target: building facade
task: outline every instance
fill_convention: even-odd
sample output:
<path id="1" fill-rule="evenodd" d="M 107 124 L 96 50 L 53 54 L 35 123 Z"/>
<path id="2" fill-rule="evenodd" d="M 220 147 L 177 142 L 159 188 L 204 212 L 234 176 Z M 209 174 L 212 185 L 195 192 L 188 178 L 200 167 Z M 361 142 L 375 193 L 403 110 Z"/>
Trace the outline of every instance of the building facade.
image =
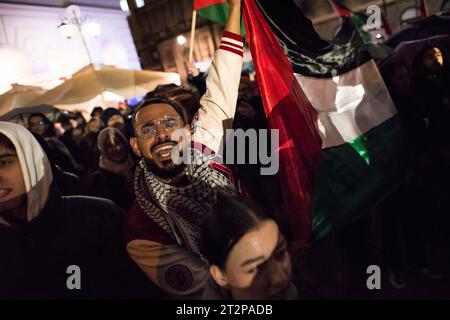
<path id="1" fill-rule="evenodd" d="M 130 11 L 129 21 L 142 67 L 146 69 L 159 70 L 174 72 L 178 72 L 183 80 L 187 77 L 185 64 L 188 59 L 190 30 L 192 21 L 193 0 L 149 0 L 145 1 L 145 5 L 139 8 L 136 4 L 136 0 L 128 0 L 128 4 Z M 193 56 L 195 61 L 207 64 L 211 59 L 220 39 L 222 27 L 218 25 L 206 20 L 201 17 L 197 18 Z M 181 37 L 185 42 L 177 42 L 177 37 Z"/>
<path id="2" fill-rule="evenodd" d="M 178 72 L 182 79 L 186 78 L 185 63 L 188 59 L 190 29 L 192 20 L 193 0 L 127 0 L 130 12 L 129 21 L 142 67 L 142 68 Z M 416 9 L 419 1 L 415 0 L 347 0 L 342 2 L 354 12 L 365 12 L 368 6 L 374 4 L 380 6 L 386 14 L 387 19 L 394 33 L 401 29 L 403 21 L 411 19 L 418 14 Z M 325 37 L 332 37 L 339 25 L 340 21 L 330 4 L 329 0 L 294 0 L 304 11 L 307 16 L 311 18 L 318 32 Z M 220 38 L 222 27 L 211 23 L 200 17 L 197 17 L 197 24 L 194 49 L 194 59 L 199 62 L 206 62 L 211 59 Z M 428 0 L 428 4 L 431 14 L 438 12 L 445 7 L 450 7 L 450 0 Z M 182 34 L 187 40 L 185 44 L 178 44 L 176 39 Z"/>
<path id="3" fill-rule="evenodd" d="M 90 20 L 98 23 L 100 27 L 100 34 L 95 37 L 88 34 L 82 25 L 85 42 L 91 59 L 90 60 L 78 37 L 66 38 L 58 30 L 62 17 L 66 15 L 65 7 L 75 3 L 67 1 L 46 0 L 48 1 L 21 1 L 21 3 L 0 3 L 0 93 L 9 90 L 11 84 L 16 83 L 52 87 L 60 82 L 60 78 L 68 77 L 90 63 L 111 65 L 133 69 L 140 69 L 141 67 L 127 19 L 128 13 L 121 11 L 117 1 L 114 1 L 115 6 L 108 6 L 111 1 L 77 1 L 81 9 L 81 15 L 86 21 Z"/>

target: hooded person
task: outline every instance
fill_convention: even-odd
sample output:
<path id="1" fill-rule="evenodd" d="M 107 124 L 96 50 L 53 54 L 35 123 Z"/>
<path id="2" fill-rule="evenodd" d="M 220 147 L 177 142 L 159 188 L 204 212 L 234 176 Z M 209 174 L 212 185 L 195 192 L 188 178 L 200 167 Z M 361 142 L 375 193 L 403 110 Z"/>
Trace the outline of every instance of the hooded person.
<path id="1" fill-rule="evenodd" d="M 54 185 L 51 166 L 41 146 L 27 129 L 19 125 L 0 121 L 0 298 L 9 299 L 41 299 L 100 298 L 112 298 L 127 294 L 126 288 L 133 282 L 130 270 L 134 267 L 121 246 L 121 226 L 124 212 L 108 200 L 78 196 L 65 197 L 60 195 Z"/>
<path id="2" fill-rule="evenodd" d="M 1 209 L 0 223 L 10 226 L 12 222 L 29 222 L 36 218 L 42 210 L 49 196 L 49 191 L 53 178 L 52 170 L 49 162 L 43 150 L 31 133 L 21 126 L 14 124 L 1 122 L 0 131 L 2 137 L 1 154 L 0 154 L 2 170 L 2 185 L 0 190 L 1 200 Z M 5 176 L 6 172 L 10 176 L 8 180 Z M 17 178 L 22 175 L 22 179 Z"/>
<path id="3" fill-rule="evenodd" d="M 131 159 L 127 140 L 120 130 L 110 127 L 102 130 L 98 137 L 98 148 L 100 153 L 99 164 L 99 168 L 94 174 L 91 182 L 89 194 L 95 196 L 110 199 L 118 206 L 126 210 L 129 210 L 134 200 L 131 181 L 134 170 L 134 163 Z"/>

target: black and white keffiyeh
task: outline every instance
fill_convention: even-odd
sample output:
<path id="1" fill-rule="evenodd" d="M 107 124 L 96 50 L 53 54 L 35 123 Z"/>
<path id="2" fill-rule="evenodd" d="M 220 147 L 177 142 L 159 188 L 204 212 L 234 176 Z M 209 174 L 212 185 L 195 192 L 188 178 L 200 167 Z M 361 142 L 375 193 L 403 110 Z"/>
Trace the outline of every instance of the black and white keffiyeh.
<path id="1" fill-rule="evenodd" d="M 211 167 L 211 158 L 208 158 L 199 151 L 191 148 L 191 156 L 194 160 L 190 172 L 186 171 L 189 176 L 190 184 L 186 186 L 175 186 L 165 183 L 160 180 L 148 170 L 145 160 L 142 158 L 136 170 L 134 185 L 137 202 L 147 215 L 154 221 L 179 244 L 202 258 L 199 248 L 199 241 L 201 228 L 217 199 L 218 192 L 232 195 L 238 193 L 227 175 Z"/>

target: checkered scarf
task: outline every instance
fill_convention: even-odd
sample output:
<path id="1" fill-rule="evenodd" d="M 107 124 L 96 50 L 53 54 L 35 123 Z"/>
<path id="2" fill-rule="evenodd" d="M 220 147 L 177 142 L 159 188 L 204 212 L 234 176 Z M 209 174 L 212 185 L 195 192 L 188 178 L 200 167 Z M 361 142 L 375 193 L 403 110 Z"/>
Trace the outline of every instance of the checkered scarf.
<path id="1" fill-rule="evenodd" d="M 148 170 L 145 160 L 142 158 L 136 170 L 134 185 L 137 202 L 147 215 L 153 220 L 167 233 L 181 245 L 204 260 L 199 249 L 199 241 L 201 229 L 206 218 L 211 211 L 211 207 L 216 203 L 218 192 L 232 195 L 238 192 L 225 174 L 215 169 L 210 165 L 212 161 L 196 149 L 191 148 L 191 157 L 195 160 L 190 174 L 186 171 L 191 184 L 184 186 L 174 186 L 163 182 L 156 177 Z"/>

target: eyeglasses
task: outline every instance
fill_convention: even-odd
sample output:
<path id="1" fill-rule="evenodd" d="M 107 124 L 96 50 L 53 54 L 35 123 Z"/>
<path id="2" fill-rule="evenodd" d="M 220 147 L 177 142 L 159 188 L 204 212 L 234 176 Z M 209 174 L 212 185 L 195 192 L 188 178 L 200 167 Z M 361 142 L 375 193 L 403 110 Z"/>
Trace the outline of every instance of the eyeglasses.
<path id="1" fill-rule="evenodd" d="M 36 122 L 30 122 L 29 125 L 30 127 L 39 126 L 45 126 L 45 124 L 46 124 L 44 120 L 40 120 Z"/>
<path id="2" fill-rule="evenodd" d="M 143 124 L 138 126 L 136 129 L 138 136 L 144 139 L 148 139 L 155 136 L 157 131 L 157 125 L 159 124 L 166 130 L 170 132 L 177 130 L 183 126 L 183 122 L 180 116 L 164 116 L 157 121 L 153 120 L 149 121 Z"/>

